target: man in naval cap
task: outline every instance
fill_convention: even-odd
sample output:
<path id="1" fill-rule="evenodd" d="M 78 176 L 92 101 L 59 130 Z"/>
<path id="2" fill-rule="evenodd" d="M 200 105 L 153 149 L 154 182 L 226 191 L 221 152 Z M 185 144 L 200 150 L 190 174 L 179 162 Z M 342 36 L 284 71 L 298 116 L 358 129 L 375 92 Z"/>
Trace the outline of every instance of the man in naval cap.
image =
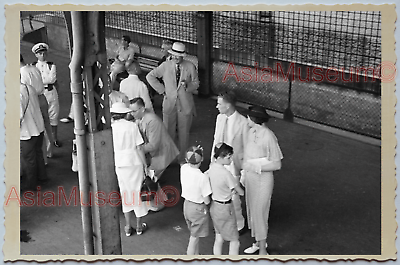
<path id="1" fill-rule="evenodd" d="M 59 112 L 60 111 L 58 94 L 56 88 L 57 84 L 56 65 L 52 62 L 47 61 L 47 52 L 49 48 L 48 44 L 44 43 L 37 43 L 32 47 L 32 51 L 39 61 L 32 64 L 37 67 L 41 73 L 42 77 L 43 84 L 45 89 L 43 93 L 48 103 L 48 112 L 50 120 L 50 123 L 54 141 L 53 143 L 50 142 L 48 137 L 45 137 L 46 141 L 47 151 L 47 156 L 50 157 L 52 156 L 52 152 L 51 148 L 52 144 L 56 147 L 61 147 L 61 144 L 58 140 L 57 131 Z"/>

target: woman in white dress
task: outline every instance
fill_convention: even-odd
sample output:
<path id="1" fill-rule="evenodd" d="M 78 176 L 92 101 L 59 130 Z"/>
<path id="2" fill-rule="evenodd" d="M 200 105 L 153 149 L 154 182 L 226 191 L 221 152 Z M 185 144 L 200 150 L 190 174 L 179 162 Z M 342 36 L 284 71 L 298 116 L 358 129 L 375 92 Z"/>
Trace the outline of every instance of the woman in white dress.
<path id="1" fill-rule="evenodd" d="M 281 166 L 282 153 L 275 135 L 266 125 L 269 119 L 269 116 L 263 107 L 250 107 L 248 111 L 243 114 L 247 114 L 248 120 L 249 130 L 244 152 L 243 168 L 247 210 L 248 224 L 251 231 L 251 236 L 255 238 L 256 243 L 248 249 L 244 250 L 246 254 L 252 248 L 259 248 L 259 255 L 268 255 L 266 248 L 259 246 L 267 246 L 268 222 L 270 206 L 274 183 L 273 171 L 280 170 Z"/>
<path id="2" fill-rule="evenodd" d="M 147 224 L 142 222 L 141 218 L 147 215 L 148 212 L 147 205 L 141 201 L 140 191 L 144 178 L 146 164 L 144 155 L 141 146 L 144 142 L 142 137 L 136 124 L 125 119 L 127 113 L 132 112 L 121 101 L 113 104 L 110 110 L 112 118 L 112 130 L 114 149 L 115 168 L 122 200 L 122 209 L 126 220 L 125 229 L 126 236 L 130 236 L 133 231 L 131 224 L 131 211 L 133 210 L 136 216 L 136 232 L 139 236 L 146 230 Z"/>

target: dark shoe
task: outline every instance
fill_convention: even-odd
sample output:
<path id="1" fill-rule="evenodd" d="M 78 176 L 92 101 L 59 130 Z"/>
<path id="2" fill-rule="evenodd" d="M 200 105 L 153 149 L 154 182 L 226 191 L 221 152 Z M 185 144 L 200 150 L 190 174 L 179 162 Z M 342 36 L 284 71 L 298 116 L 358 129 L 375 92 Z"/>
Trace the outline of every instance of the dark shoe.
<path id="1" fill-rule="evenodd" d="M 55 141 L 54 144 L 54 146 L 58 148 L 62 146 L 62 145 L 59 141 Z"/>
<path id="2" fill-rule="evenodd" d="M 139 235 L 143 234 L 148 228 L 148 227 L 146 223 L 142 223 L 142 226 L 137 228 L 136 230 L 136 234 Z"/>
<path id="3" fill-rule="evenodd" d="M 128 237 L 132 235 L 133 231 L 133 228 L 130 226 L 125 226 L 124 228 L 126 236 Z"/>
<path id="4" fill-rule="evenodd" d="M 239 229 L 239 234 L 240 236 L 244 234 L 248 231 L 248 229 L 245 225 L 240 231 Z"/>

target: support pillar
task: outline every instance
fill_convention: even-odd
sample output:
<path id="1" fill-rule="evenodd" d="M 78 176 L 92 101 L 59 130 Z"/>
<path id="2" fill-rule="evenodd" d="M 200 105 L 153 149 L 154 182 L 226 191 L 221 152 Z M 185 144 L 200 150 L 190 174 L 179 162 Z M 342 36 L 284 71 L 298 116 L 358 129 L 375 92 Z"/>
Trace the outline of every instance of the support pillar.
<path id="1" fill-rule="evenodd" d="M 199 95 L 205 96 L 209 96 L 211 92 L 212 82 L 212 19 L 212 11 L 199 11 L 197 14 L 197 30 L 198 50 L 197 54 L 198 60 L 198 70 L 200 82 Z"/>

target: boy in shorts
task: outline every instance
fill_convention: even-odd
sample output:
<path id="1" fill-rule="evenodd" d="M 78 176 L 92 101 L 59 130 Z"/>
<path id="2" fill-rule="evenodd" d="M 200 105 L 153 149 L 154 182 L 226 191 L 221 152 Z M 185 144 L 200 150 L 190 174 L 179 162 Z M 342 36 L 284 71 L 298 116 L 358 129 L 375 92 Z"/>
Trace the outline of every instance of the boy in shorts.
<path id="1" fill-rule="evenodd" d="M 210 202 L 211 187 L 207 176 L 201 172 L 199 168 L 203 159 L 203 150 L 199 145 L 198 147 L 192 146 L 187 150 L 185 157 L 186 163 L 181 166 L 181 180 L 182 192 L 181 196 L 185 199 L 183 212 L 185 220 L 190 231 L 190 237 L 187 249 L 187 255 L 199 255 L 199 237 L 207 237 L 209 232 L 209 214 L 207 206 Z"/>
<path id="2" fill-rule="evenodd" d="M 224 143 L 220 143 L 215 146 L 214 154 L 215 162 L 211 164 L 209 170 L 205 173 L 209 176 L 212 192 L 212 201 L 210 211 L 211 217 L 213 222 L 216 235 L 213 250 L 214 255 L 222 255 L 222 248 L 224 241 L 229 241 L 229 255 L 239 255 L 239 233 L 237 227 L 236 217 L 232 201 L 232 192 L 236 192 L 243 197 L 244 192 L 239 183 L 225 167 L 225 165 L 230 165 L 232 161 L 233 149 L 232 147 Z"/>

